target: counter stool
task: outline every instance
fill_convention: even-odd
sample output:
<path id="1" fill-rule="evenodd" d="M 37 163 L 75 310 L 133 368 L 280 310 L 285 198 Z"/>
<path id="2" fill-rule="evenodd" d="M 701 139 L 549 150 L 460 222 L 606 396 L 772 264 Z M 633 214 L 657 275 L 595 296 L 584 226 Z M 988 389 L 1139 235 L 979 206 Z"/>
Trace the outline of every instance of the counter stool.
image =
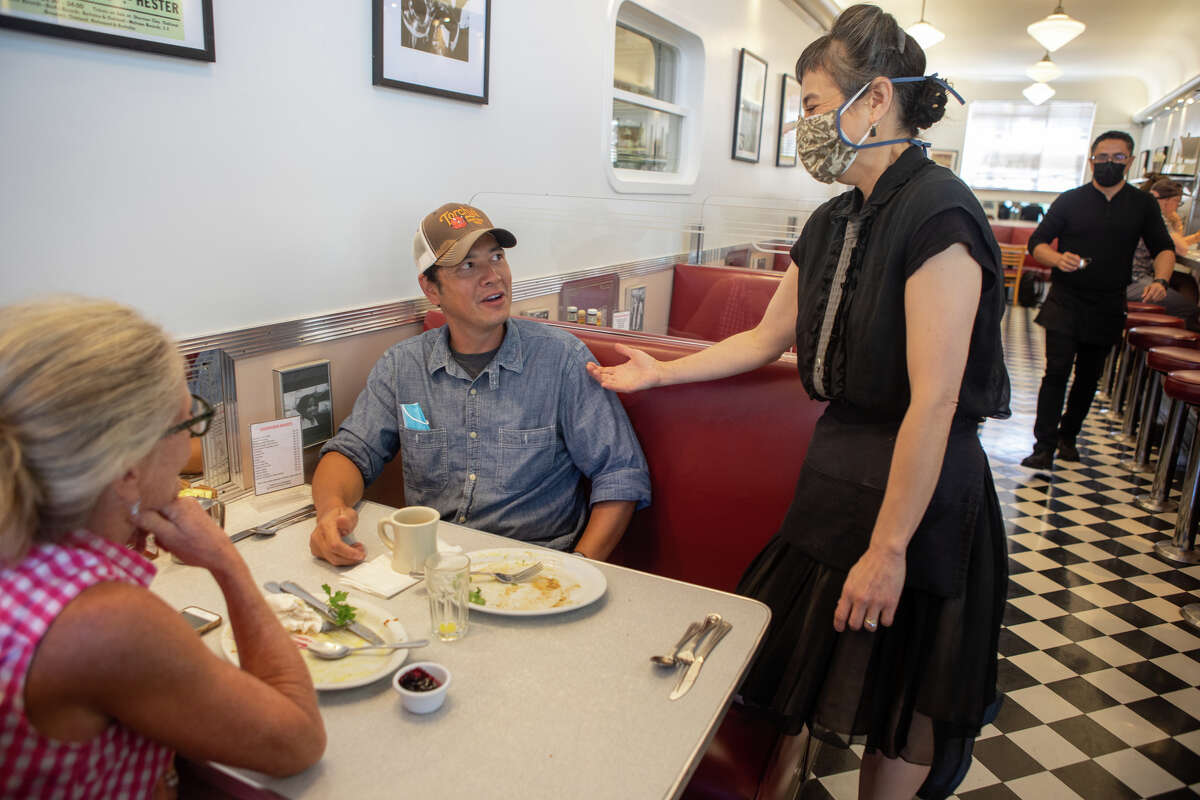
<path id="1" fill-rule="evenodd" d="M 1168 499 L 1176 466 L 1177 452 L 1181 442 L 1187 410 L 1186 404 L 1177 398 L 1169 398 L 1168 420 L 1160 446 L 1154 480 L 1149 491 L 1135 495 L 1134 504 L 1140 508 L 1153 513 L 1173 511 L 1176 504 Z M 1200 370 L 1200 350 L 1189 347 L 1151 347 L 1146 356 L 1148 368 L 1158 373 L 1166 373 L 1182 370 Z M 1139 432 L 1138 449 L 1135 459 L 1142 455 L 1142 436 Z M 1142 427 L 1142 432 L 1152 429 L 1152 425 Z M 1158 388 L 1161 393 L 1161 382 Z M 1156 416 L 1158 412 L 1150 412 Z"/>
<path id="2" fill-rule="evenodd" d="M 1155 546 L 1156 553 L 1163 558 L 1175 562 L 1190 564 L 1200 563 L 1200 554 L 1195 549 L 1197 503 L 1200 499 L 1197 482 L 1200 471 L 1200 435 L 1196 435 L 1193 440 L 1183 483 L 1174 535 L 1170 541 L 1160 541 Z M 1164 391 L 1167 396 L 1189 406 L 1200 406 L 1200 370 L 1181 370 L 1168 373 L 1164 381 Z"/>
<path id="3" fill-rule="evenodd" d="M 1129 312 L 1126 317 L 1124 328 L 1125 336 L 1117 367 L 1117 376 L 1111 394 L 1112 399 L 1107 416 L 1113 420 L 1122 419 L 1128 392 L 1128 385 L 1133 365 L 1133 353 L 1128 338 L 1128 331 L 1139 326 L 1148 326 L 1185 328 L 1184 319 L 1164 314 L 1141 312 Z M 1114 438 L 1121 439 L 1125 438 L 1123 433 L 1114 433 Z"/>
<path id="4" fill-rule="evenodd" d="M 1097 396 L 1097 400 L 1106 404 L 1111 401 L 1114 380 L 1116 375 L 1116 365 L 1122 345 L 1118 344 L 1111 349 L 1106 360 Z M 1126 306 L 1127 313 L 1131 312 L 1150 313 L 1165 313 L 1164 307 L 1150 303 L 1146 303 L 1138 301 L 1127 301 Z"/>
<path id="5" fill-rule="evenodd" d="M 1129 390 L 1126 400 L 1126 414 L 1121 426 L 1122 439 L 1133 442 L 1135 431 L 1138 445 L 1133 457 L 1121 463 L 1123 467 L 1135 473 L 1146 473 L 1150 459 L 1151 436 L 1158 413 L 1159 398 L 1163 391 L 1157 376 L 1147 364 L 1147 354 L 1152 348 L 1165 347 L 1200 348 L 1200 333 L 1173 327 L 1140 326 L 1128 331 L 1126 337 L 1134 355 L 1134 378 L 1129 381 Z"/>

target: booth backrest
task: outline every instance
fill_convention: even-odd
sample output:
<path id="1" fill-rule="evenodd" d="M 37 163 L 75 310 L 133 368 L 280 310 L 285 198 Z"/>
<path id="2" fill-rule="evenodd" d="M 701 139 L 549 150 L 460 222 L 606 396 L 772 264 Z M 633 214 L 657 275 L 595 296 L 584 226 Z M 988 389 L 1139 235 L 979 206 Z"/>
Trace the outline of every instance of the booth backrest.
<path id="1" fill-rule="evenodd" d="M 1005 223 L 992 222 L 991 227 L 992 231 L 998 243 L 1027 246 L 1029 240 L 1038 226 L 1034 223 L 1025 222 Z M 1026 252 L 1023 267 L 1045 271 L 1049 271 Z M 1051 242 L 1051 246 L 1057 246 L 1057 238 Z"/>
<path id="2" fill-rule="evenodd" d="M 787 354 L 775 362 L 748 373 L 723 380 L 659 388 L 620 396 L 648 461 L 653 495 L 652 506 L 638 512 L 611 561 L 637 569 L 722 590 L 732 590 L 745 567 L 776 531 L 792 498 L 795 482 L 823 404 L 810 400 L 802 388 L 793 355 Z M 671 360 L 703 349 L 709 343 L 550 322 L 583 339 L 600 364 L 611 365 L 626 360 L 614 349 L 618 343 L 645 350 L 657 358 Z M 426 315 L 426 329 L 439 326 L 445 318 L 436 310 Z"/>
<path id="3" fill-rule="evenodd" d="M 685 264 L 675 264 L 668 324 L 668 335 L 711 341 L 719 341 L 729 336 L 754 327 L 762 318 L 770 301 L 781 281 L 782 273 L 774 271 Z"/>

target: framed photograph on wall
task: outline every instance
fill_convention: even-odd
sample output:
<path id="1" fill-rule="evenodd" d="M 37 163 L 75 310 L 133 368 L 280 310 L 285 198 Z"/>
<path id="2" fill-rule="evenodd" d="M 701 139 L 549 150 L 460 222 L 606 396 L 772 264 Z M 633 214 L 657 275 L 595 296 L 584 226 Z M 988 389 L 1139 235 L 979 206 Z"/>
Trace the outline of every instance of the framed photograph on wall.
<path id="1" fill-rule="evenodd" d="M 487 105 L 489 80 L 490 0 L 373 0 L 373 84 L 414 91 Z"/>
<path id="2" fill-rule="evenodd" d="M 333 427 L 330 364 L 329 360 L 319 360 L 273 370 L 275 381 L 275 418 L 300 417 L 302 440 L 302 446 L 306 448 L 320 444 L 333 436 Z"/>
<path id="3" fill-rule="evenodd" d="M 768 63 L 744 48 L 740 52 L 738 77 L 735 104 L 732 159 L 755 163 L 759 161 Z"/>
<path id="4" fill-rule="evenodd" d="M 52 2 L 48 0 L 4 0 L 0 5 L 0 27 L 63 38 L 211 62 L 215 60 L 212 0 L 72 0 L 68 2 Z"/>
<path id="5" fill-rule="evenodd" d="M 929 151 L 929 158 L 936 163 L 952 171 L 956 171 L 958 156 L 958 151 L 949 149 L 939 149 L 931 148 Z"/>
<path id="6" fill-rule="evenodd" d="M 801 85 L 792 75 L 783 72 L 782 76 L 776 166 L 785 167 L 795 167 L 797 163 L 796 127 L 801 114 Z"/>

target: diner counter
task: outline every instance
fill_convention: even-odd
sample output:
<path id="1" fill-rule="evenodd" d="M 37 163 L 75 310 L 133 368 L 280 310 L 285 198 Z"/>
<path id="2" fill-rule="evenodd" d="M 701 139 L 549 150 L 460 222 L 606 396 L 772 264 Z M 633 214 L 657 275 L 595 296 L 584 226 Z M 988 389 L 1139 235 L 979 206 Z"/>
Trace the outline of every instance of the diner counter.
<path id="1" fill-rule="evenodd" d="M 1187 255 L 1182 255 L 1176 254 L 1176 263 L 1185 267 L 1200 281 L 1200 247 L 1193 247 L 1188 251 Z"/>
<path id="2" fill-rule="evenodd" d="M 404 711 L 388 677 L 364 687 L 320 693 L 320 706 L 328 734 L 328 747 L 320 763 L 293 778 L 275 779 L 248 770 L 221 768 L 240 778 L 289 798 L 445 797 L 522 797 L 667 798 L 679 796 L 704 752 L 765 633 L 771 612 L 758 601 L 599 562 L 591 562 L 606 576 L 607 593 L 592 605 L 562 614 L 537 617 L 495 616 L 472 610 L 466 637 L 446 644 L 430 635 L 427 596 L 421 582 L 388 600 L 351 590 L 351 604 L 356 597 L 396 615 L 410 638 L 430 637 L 430 646 L 411 651 L 407 662 L 428 660 L 443 664 L 453 673 L 446 701 L 441 709 L 424 717 Z M 314 522 L 308 519 L 269 538 L 245 540 L 237 545 L 258 582 L 293 580 L 317 595 L 323 582 L 344 589 L 336 580 L 342 569 L 311 557 L 307 541 Z M 711 655 L 692 690 L 678 701 L 667 700 L 678 674 L 651 665 L 650 655 L 668 652 L 690 622 L 716 611 L 734 627 Z M 222 596 L 208 572 L 160 558 L 152 590 L 177 609 L 194 604 L 226 615 Z M 257 498 L 244 498 L 228 505 L 225 528 L 231 533 L 310 502 L 307 486 Z M 442 521 L 438 536 L 466 551 L 524 544 Z M 374 530 L 392 508 L 363 501 L 356 533 L 371 559 L 386 551 Z M 217 654 L 226 623 L 204 637 Z"/>

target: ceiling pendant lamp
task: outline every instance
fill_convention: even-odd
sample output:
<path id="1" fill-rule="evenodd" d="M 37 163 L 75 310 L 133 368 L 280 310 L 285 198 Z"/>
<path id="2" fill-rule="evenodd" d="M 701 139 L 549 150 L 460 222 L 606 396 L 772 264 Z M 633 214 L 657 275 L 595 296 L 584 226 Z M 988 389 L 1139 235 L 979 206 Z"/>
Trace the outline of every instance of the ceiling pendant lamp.
<path id="1" fill-rule="evenodd" d="M 1047 84 L 1042 82 L 1036 82 L 1022 90 L 1023 94 L 1030 103 L 1036 106 L 1042 104 L 1056 93 L 1054 89 Z"/>
<path id="2" fill-rule="evenodd" d="M 946 37 L 943 33 L 925 20 L 924 16 L 925 10 L 925 0 L 922 0 L 921 18 L 905 30 L 918 44 L 922 49 L 926 50 L 942 41 Z"/>
<path id="3" fill-rule="evenodd" d="M 1033 80 L 1040 83 L 1047 83 L 1056 79 L 1062 75 L 1062 70 L 1051 59 L 1048 52 L 1044 54 L 1043 59 L 1026 70 L 1026 74 Z"/>
<path id="4" fill-rule="evenodd" d="M 1054 52 L 1081 34 L 1086 28 L 1085 24 L 1068 16 L 1065 12 L 1060 2 L 1054 12 L 1045 18 L 1028 26 L 1027 31 L 1047 52 Z"/>

